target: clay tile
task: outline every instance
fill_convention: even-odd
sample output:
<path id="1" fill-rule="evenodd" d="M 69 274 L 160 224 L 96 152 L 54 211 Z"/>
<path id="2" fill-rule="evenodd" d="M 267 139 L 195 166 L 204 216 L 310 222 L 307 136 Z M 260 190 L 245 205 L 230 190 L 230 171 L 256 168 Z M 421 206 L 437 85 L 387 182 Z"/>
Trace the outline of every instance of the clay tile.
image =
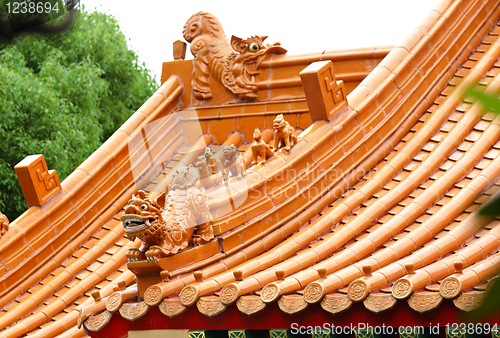
<path id="1" fill-rule="evenodd" d="M 454 264 L 455 272 L 461 274 L 463 269 L 463 262 L 461 261 L 455 261 Z"/>
<path id="2" fill-rule="evenodd" d="M 100 301 L 100 291 L 98 290 L 96 290 L 92 292 L 91 295 L 93 298 L 96 303 L 99 299 Z"/>
<path id="3" fill-rule="evenodd" d="M 160 274 L 162 281 L 165 281 L 169 279 L 170 275 L 169 271 L 165 270 L 164 270 L 160 272 Z M 195 277 L 196 279 L 196 276 Z"/>
<path id="4" fill-rule="evenodd" d="M 322 267 L 320 268 L 318 268 L 317 271 L 319 275 L 320 279 L 322 279 L 326 278 L 327 271 L 326 268 Z"/>
<path id="5" fill-rule="evenodd" d="M 362 268 L 364 276 L 371 276 L 372 269 L 371 265 L 367 264 L 366 264 L 362 266 Z"/>
<path id="6" fill-rule="evenodd" d="M 243 274 L 241 270 L 236 270 L 232 272 L 234 273 L 233 274 L 234 276 L 236 281 L 241 281 L 242 279 L 242 274 Z"/>
<path id="7" fill-rule="evenodd" d="M 201 271 L 195 271 L 194 273 L 194 277 L 196 281 L 197 282 L 201 282 L 203 279 L 203 272 Z"/>
<path id="8" fill-rule="evenodd" d="M 414 264 L 411 262 L 407 262 L 409 263 L 406 263 L 404 267 L 405 267 L 406 273 L 411 275 L 412 274 L 414 273 Z"/>
<path id="9" fill-rule="evenodd" d="M 285 273 L 283 269 L 279 269 L 275 270 L 275 273 L 278 280 L 283 280 L 284 278 Z"/>

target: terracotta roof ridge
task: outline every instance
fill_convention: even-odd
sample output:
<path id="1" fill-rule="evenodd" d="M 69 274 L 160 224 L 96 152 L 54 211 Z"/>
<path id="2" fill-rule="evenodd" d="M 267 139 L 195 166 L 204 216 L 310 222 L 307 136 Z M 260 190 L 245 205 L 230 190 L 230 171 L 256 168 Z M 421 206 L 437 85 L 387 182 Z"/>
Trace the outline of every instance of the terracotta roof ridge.
<path id="1" fill-rule="evenodd" d="M 288 55 L 286 54 L 277 56 L 267 61 L 262 63 L 260 67 L 264 69 L 267 68 L 273 68 L 286 67 L 298 64 L 310 63 L 327 59 L 329 60 L 338 61 L 364 59 L 368 57 L 381 57 L 387 54 L 394 46 L 380 46 L 378 47 L 365 47 L 341 50 L 326 51 L 314 53 L 293 55 Z"/>

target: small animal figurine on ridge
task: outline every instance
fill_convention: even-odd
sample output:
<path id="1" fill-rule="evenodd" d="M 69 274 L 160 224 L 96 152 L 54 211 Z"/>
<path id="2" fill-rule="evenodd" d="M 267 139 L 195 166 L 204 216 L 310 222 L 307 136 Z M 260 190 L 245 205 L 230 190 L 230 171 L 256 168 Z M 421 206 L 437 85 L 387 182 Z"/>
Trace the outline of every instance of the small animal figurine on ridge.
<path id="1" fill-rule="evenodd" d="M 289 151 L 293 145 L 297 144 L 297 137 L 294 132 L 294 128 L 286 121 L 284 119 L 282 114 L 279 114 L 273 122 L 273 127 L 275 131 L 274 146 L 273 151 L 276 152 L 280 148 L 284 146 L 286 151 Z"/>
<path id="2" fill-rule="evenodd" d="M 142 242 L 140 248 L 130 248 L 126 254 L 128 262 L 143 260 L 156 261 L 163 257 L 174 254 L 187 248 L 189 244 L 198 245 L 209 241 L 214 238 L 211 215 L 205 196 L 202 191 L 193 186 L 198 179 L 197 169 L 191 165 L 187 167 L 180 167 L 177 171 L 173 181 L 170 185 L 168 194 L 162 193 L 152 200 L 144 191 L 140 191 L 132 197 L 124 208 L 124 213 L 120 219 L 123 223 L 126 235 L 132 242 L 138 237 Z"/>
<path id="3" fill-rule="evenodd" d="M 266 144 L 262 138 L 262 136 L 261 132 L 257 127 L 254 131 L 253 136 L 255 143 L 251 146 L 253 158 L 252 164 L 264 164 L 266 160 L 269 157 L 273 157 L 274 153 L 270 146 Z M 259 163 L 258 161 L 259 157 L 262 159 Z"/>
<path id="4" fill-rule="evenodd" d="M 227 180 L 229 177 L 230 172 L 234 178 L 235 175 L 240 180 L 245 174 L 245 168 L 243 158 L 239 156 L 237 147 L 233 145 L 223 145 L 221 149 L 222 155 L 222 159 L 224 159 L 224 163 L 225 177 Z"/>
<path id="5" fill-rule="evenodd" d="M 225 174 L 224 167 L 219 159 L 215 156 L 213 151 L 210 147 L 206 147 L 203 155 L 198 157 L 195 166 L 197 167 L 199 174 L 200 182 L 203 187 L 207 189 L 214 186 L 221 184 L 225 178 Z"/>

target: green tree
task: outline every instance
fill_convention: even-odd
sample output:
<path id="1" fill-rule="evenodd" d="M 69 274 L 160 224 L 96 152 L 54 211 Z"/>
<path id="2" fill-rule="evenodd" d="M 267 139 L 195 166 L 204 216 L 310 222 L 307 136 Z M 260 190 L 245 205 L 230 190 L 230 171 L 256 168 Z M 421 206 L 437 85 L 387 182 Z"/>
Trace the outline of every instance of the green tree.
<path id="1" fill-rule="evenodd" d="M 157 85 L 144 65 L 139 64 L 137 55 L 128 48 L 125 36 L 121 33 L 117 20 L 110 15 L 97 12 L 88 12 L 84 10 L 76 13 L 72 27 L 61 34 L 49 35 L 30 32 L 22 33 L 9 40 L 0 40 L 0 210 L 12 221 L 27 208 L 13 167 L 26 156 L 39 153 L 44 155 L 49 168 L 56 170 L 61 181 L 95 150 L 132 114 L 155 92 Z"/>

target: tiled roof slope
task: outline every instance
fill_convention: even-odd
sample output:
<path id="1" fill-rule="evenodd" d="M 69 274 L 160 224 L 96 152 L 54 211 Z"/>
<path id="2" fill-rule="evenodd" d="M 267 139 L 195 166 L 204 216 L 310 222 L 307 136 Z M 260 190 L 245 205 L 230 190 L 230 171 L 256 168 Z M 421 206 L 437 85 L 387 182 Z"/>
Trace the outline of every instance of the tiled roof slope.
<path id="1" fill-rule="evenodd" d="M 28 335 L 51 337 L 61 334 L 75 336 L 84 335 L 84 330 L 75 328 L 80 309 L 94 302 L 90 295 L 93 290 L 99 290 L 103 297 L 112 293 L 118 282 L 133 284 L 135 275 L 127 269 L 125 255 L 129 247 L 140 245 L 123 238 L 124 232 L 119 217 L 121 210 L 132 194 L 142 187 L 147 190 L 153 190 L 164 175 L 168 178 L 171 171 L 188 160 L 194 151 L 220 139 L 220 135 L 207 136 L 214 127 L 209 127 L 210 119 L 202 120 L 203 130 L 207 135 L 193 141 L 190 135 L 189 109 L 179 113 L 186 88 L 176 75 L 163 80 L 161 88 L 105 143 L 64 181 L 60 192 L 40 207 L 34 206 L 10 224 L 10 230 L 0 240 L 0 298 L 2 306 L 0 317 L 0 335 L 7 337 L 16 337 Z M 326 55 L 339 65 L 348 68 L 341 76 L 354 88 L 366 75 L 389 52 L 388 47 L 347 52 L 331 52 L 314 55 L 285 57 L 280 67 L 294 67 L 299 70 L 310 60 Z M 270 112 L 283 112 L 289 117 L 296 116 L 298 131 L 305 129 L 309 124 L 305 99 L 300 97 L 294 100 L 279 100 L 254 104 Z M 130 150 L 131 142 L 141 138 L 145 129 L 151 137 L 148 157 Z M 238 134 L 233 134 L 225 143 L 240 144 L 241 151 L 247 149 L 249 144 Z M 264 138 L 270 142 L 270 130 L 263 130 Z M 231 112 L 237 107 L 241 110 L 241 105 L 231 105 Z M 296 86 L 297 79 L 288 82 Z M 304 116 L 300 122 L 298 116 Z M 163 174 L 156 177 L 161 170 Z"/>
<path id="2" fill-rule="evenodd" d="M 187 307 L 195 305 L 202 314 L 212 317 L 223 311 L 257 312 L 276 301 L 283 312 L 294 314 L 317 302 L 328 312 L 336 313 L 348 309 L 353 302 L 361 302 L 372 312 L 382 312 L 405 300 L 413 310 L 424 313 L 435 308 L 445 299 L 452 299 L 457 308 L 468 311 L 477 306 L 488 281 L 498 272 L 499 229 L 497 220 L 481 218 L 477 215 L 478 206 L 498 191 L 497 180 L 500 173 L 499 143 L 500 119 L 484 110 L 482 106 L 465 98 L 464 89 L 477 83 L 496 96 L 499 92 L 500 27 L 496 23 L 500 12 L 497 2 L 460 2 L 446 1 L 441 3 L 402 45 L 396 47 L 348 97 L 349 110 L 331 126 L 318 121 L 299 135 L 299 143 L 279 166 L 286 172 L 296 168 L 304 153 L 313 153 L 310 165 L 310 178 L 301 182 L 298 176 L 291 177 L 299 184 L 299 191 L 285 201 L 277 200 L 267 216 L 276 210 L 275 227 L 266 226 L 264 217 L 260 216 L 261 236 L 241 236 L 242 242 L 228 243 L 224 255 L 171 273 L 169 279 L 146 290 L 143 303 L 121 303 L 136 293 L 133 289 L 118 291 L 107 300 L 107 310 L 93 317 L 87 328 L 100 329 L 119 308 L 123 318 L 135 319 L 156 305 L 167 317 L 181 314 Z M 276 167 L 271 160 L 264 167 L 251 167 L 271 184 Z M 322 193 L 301 201 L 300 192 L 309 191 L 320 178 Z M 83 310 L 81 320 L 104 309 L 104 300 Z M 251 210 L 240 207 L 248 220 Z M 273 199 L 274 188 L 268 186 L 269 198 Z M 286 201 L 292 201 L 293 208 L 287 208 Z"/>
<path id="3" fill-rule="evenodd" d="M 213 141 L 204 136 L 186 144 L 178 137 L 190 118 L 188 111 L 174 112 L 183 90 L 176 78 L 170 78 L 150 100 L 109 141 L 62 184 L 65 198 L 53 199 L 41 208 L 33 208 L 15 222 L 7 237 L 0 242 L 0 258 L 6 267 L 2 279 L 4 309 L 0 322 L 1 336 L 78 337 L 86 334 L 75 323 L 89 318 L 102 324 L 119 316 L 133 319 L 155 306 L 166 315 L 176 315 L 195 303 L 201 313 L 211 316 L 224 311 L 264 311 L 275 303 L 286 313 L 294 313 L 319 302 L 326 311 L 335 313 L 349 308 L 353 302 L 362 302 L 370 311 L 381 312 L 404 300 L 418 312 L 428 311 L 450 297 L 458 308 L 469 310 L 485 288 L 485 282 L 498 271 L 499 228 L 497 221 L 477 217 L 477 207 L 498 190 L 496 183 L 500 170 L 499 121 L 490 113 L 482 115 L 484 108 L 464 98 L 463 87 L 478 83 L 494 94 L 499 92 L 500 29 L 496 23 L 500 12 L 495 1 L 444 1 L 439 4 L 405 42 L 394 49 L 348 97 L 349 107 L 335 123 L 316 122 L 299 135 L 299 142 L 289 155 L 281 154 L 262 166 L 251 167 L 247 174 L 249 182 L 262 182 L 268 189 L 264 199 L 252 198 L 215 227 L 225 251 L 212 257 L 203 255 L 193 264 L 172 269 L 169 280 L 152 287 L 142 303 L 136 303 L 137 290 L 133 284 L 134 275 L 126 268 L 124 254 L 129 247 L 140 244 L 123 239 L 123 228 L 119 220 L 120 210 L 137 189 L 133 179 L 135 169 L 149 190 L 169 178 L 169 172 L 190 154 Z M 151 120 L 163 121 L 155 128 L 159 134 L 153 163 L 168 162 L 161 175 L 137 161 L 137 168 L 131 168 L 127 144 L 130 137 Z M 299 101 L 287 100 L 284 105 L 267 103 L 273 114 L 292 111 L 289 117 L 304 115 Z M 292 168 L 301 174 L 290 178 L 287 184 L 273 186 L 273 177 Z M 241 151 L 248 148 L 235 134 L 226 143 L 239 143 Z M 114 167 L 113 175 L 98 175 L 103 167 Z M 42 235 L 34 229 L 42 229 L 49 234 L 41 241 L 29 240 Z M 100 291 L 95 302 L 89 293 L 94 287 Z M 219 106 L 220 115 L 234 106 Z M 308 126 L 295 119 L 299 131 Z M 23 239 L 27 246 L 14 246 Z M 211 133 L 208 125 L 203 131 Z"/>

